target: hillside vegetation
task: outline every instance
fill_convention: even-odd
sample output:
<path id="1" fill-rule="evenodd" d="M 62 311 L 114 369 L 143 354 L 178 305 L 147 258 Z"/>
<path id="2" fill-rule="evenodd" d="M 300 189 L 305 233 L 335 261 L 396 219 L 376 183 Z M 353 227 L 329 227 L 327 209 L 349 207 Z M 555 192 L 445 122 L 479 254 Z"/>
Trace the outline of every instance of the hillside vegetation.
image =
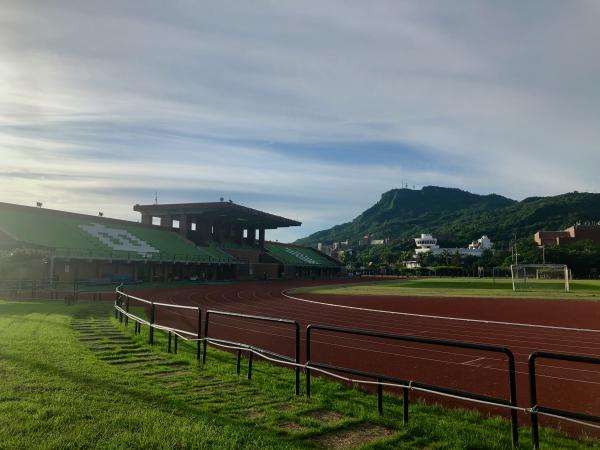
<path id="1" fill-rule="evenodd" d="M 530 197 L 519 202 L 496 194 L 480 195 L 457 189 L 432 186 L 426 186 L 420 190 L 394 189 L 384 193 L 379 201 L 350 222 L 317 232 L 296 242 L 305 245 L 314 245 L 319 242 L 330 242 L 359 239 L 368 234 L 376 238 L 389 238 L 398 243 L 404 242 L 414 248 L 412 239 L 422 233 L 432 233 L 440 239 L 440 244 L 463 246 L 486 233 L 495 243 L 506 243 L 516 234 L 519 238 L 530 237 L 539 230 L 563 229 L 578 221 L 596 221 L 600 219 L 600 194 L 575 192 L 549 197 Z"/>

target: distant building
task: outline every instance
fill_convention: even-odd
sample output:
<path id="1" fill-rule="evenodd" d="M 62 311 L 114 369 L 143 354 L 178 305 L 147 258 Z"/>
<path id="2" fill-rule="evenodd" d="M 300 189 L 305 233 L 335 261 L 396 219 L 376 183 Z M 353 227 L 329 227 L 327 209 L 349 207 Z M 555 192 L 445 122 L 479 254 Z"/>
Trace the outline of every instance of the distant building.
<path id="1" fill-rule="evenodd" d="M 347 239 L 346 241 L 334 242 L 331 244 L 322 243 L 318 243 L 316 247 L 319 251 L 325 254 L 338 260 L 342 260 L 343 257 L 348 254 L 352 254 L 353 250 L 350 245 L 350 243 Z"/>
<path id="2" fill-rule="evenodd" d="M 468 248 L 473 250 L 478 249 L 483 251 L 484 250 L 492 250 L 493 248 L 493 244 L 491 240 L 485 235 L 484 234 L 481 238 L 471 243 Z"/>
<path id="3" fill-rule="evenodd" d="M 389 239 L 387 238 L 385 239 L 375 239 L 370 241 L 370 245 L 385 245 L 389 243 Z"/>
<path id="4" fill-rule="evenodd" d="M 420 254 L 430 253 L 435 256 L 441 255 L 445 252 L 451 255 L 458 254 L 461 256 L 468 256 L 481 257 L 484 251 L 488 250 L 493 251 L 493 242 L 485 235 L 473 242 L 466 248 L 441 248 L 437 243 L 437 239 L 430 234 L 421 234 L 420 238 L 415 238 L 415 243 L 417 247 L 415 251 L 415 257 Z"/>
<path id="5" fill-rule="evenodd" d="M 440 248 L 437 244 L 437 238 L 435 238 L 430 234 L 421 234 L 421 238 L 415 238 L 415 243 L 417 247 L 416 252 L 417 255 L 422 253 L 426 253 L 433 252 L 433 254 Z"/>
<path id="6" fill-rule="evenodd" d="M 421 266 L 418 261 L 411 260 L 409 261 L 405 261 L 405 267 L 409 269 L 413 269 L 420 268 Z"/>
<path id="7" fill-rule="evenodd" d="M 539 231 L 534 234 L 534 240 L 538 246 L 554 246 L 566 245 L 583 240 L 590 240 L 600 245 L 600 224 L 577 224 L 561 231 Z"/>
<path id="8" fill-rule="evenodd" d="M 331 256 L 333 250 L 333 246 L 331 245 L 326 244 L 322 243 L 318 243 L 317 245 L 317 249 L 321 252 L 327 255 Z"/>

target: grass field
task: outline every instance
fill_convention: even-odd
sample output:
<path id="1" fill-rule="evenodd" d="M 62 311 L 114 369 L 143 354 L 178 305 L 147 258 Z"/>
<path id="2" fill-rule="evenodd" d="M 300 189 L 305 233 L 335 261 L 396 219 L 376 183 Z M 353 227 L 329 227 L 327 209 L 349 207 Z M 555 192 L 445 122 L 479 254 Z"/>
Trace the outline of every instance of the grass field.
<path id="1" fill-rule="evenodd" d="M 404 296 L 465 297 L 517 297 L 569 299 L 575 298 L 600 300 L 600 280 L 573 280 L 570 285 L 571 289 L 569 293 L 564 292 L 564 283 L 550 282 L 531 282 L 527 289 L 513 292 L 511 279 L 502 278 L 492 279 L 470 278 L 421 278 L 417 279 L 403 279 L 355 284 L 319 286 L 292 290 L 296 293 L 307 293 L 349 295 L 381 295 Z"/>
<path id="2" fill-rule="evenodd" d="M 147 327 L 140 336 L 132 336 L 132 325 L 126 329 L 111 317 L 111 305 L 103 302 L 85 303 L 68 306 L 56 301 L 0 301 L 0 448 L 249 448 L 340 448 L 341 444 L 363 448 L 510 449 L 509 424 L 505 419 L 483 417 L 476 413 L 414 403 L 410 406 L 411 418 L 409 424 L 402 425 L 402 401 L 394 397 L 385 397 L 385 416 L 377 417 L 375 396 L 323 379 L 315 379 L 312 399 L 293 396 L 293 371 L 256 362 L 252 381 L 235 375 L 235 356 L 211 349 L 206 367 L 197 367 L 194 347 L 182 344 L 178 355 L 166 354 L 166 336 L 157 332 L 157 345 L 147 346 Z M 552 430 L 543 429 L 542 442 L 545 448 L 600 448 L 599 442 L 571 440 Z M 519 434 L 524 447 L 529 447 L 529 432 L 525 423 Z"/>

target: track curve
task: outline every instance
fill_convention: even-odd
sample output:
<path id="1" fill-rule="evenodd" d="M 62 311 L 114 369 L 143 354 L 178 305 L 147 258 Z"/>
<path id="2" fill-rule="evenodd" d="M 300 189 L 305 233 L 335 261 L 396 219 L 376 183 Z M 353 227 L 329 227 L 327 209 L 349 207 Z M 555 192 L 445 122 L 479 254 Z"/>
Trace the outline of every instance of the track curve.
<path id="1" fill-rule="evenodd" d="M 297 287 L 325 283 L 301 281 L 220 284 L 171 289 L 138 290 L 136 295 L 167 303 L 198 306 L 204 311 L 211 309 L 297 320 L 303 329 L 309 324 L 321 324 L 422 337 L 454 340 L 509 347 L 515 355 L 517 376 L 517 395 L 519 406 L 529 406 L 529 385 L 527 377 L 527 357 L 534 351 L 548 351 L 600 357 L 600 303 L 588 301 L 502 298 L 496 299 L 485 298 L 371 297 L 331 295 L 286 295 L 285 291 Z M 379 339 L 344 336 L 321 332 L 315 335 L 312 359 L 331 364 L 378 372 L 387 375 L 499 397 L 508 398 L 506 361 L 496 354 L 418 344 L 391 342 Z M 574 363 L 545 362 L 541 360 L 538 369 L 538 398 L 547 406 L 600 415 L 600 373 L 592 367 Z M 211 318 L 210 336 L 246 343 L 291 356 L 293 351 L 293 331 L 288 327 L 278 324 L 266 324 L 235 318 Z M 192 331 L 196 330 L 197 318 L 193 312 L 163 307 L 157 309 L 157 322 Z M 473 408 L 486 412 L 507 415 L 500 409 L 477 406 L 470 403 L 423 395 L 426 399 L 449 405 Z M 581 426 L 561 422 L 561 428 L 574 432 L 581 432 Z M 436 316 L 487 321 L 492 323 L 462 321 L 424 316 Z M 558 421 L 542 417 L 541 424 L 556 426 Z M 532 324 L 566 329 L 521 326 L 516 324 Z"/>

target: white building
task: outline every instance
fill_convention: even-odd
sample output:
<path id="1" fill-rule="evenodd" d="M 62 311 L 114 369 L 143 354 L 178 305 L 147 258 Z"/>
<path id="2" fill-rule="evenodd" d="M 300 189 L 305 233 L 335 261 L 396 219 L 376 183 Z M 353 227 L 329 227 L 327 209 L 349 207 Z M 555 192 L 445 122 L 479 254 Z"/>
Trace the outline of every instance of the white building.
<path id="1" fill-rule="evenodd" d="M 481 238 L 471 243 L 468 248 L 471 249 L 490 250 L 494 249 L 493 248 L 493 244 L 491 240 L 489 239 L 487 235 L 483 235 Z"/>
<path id="2" fill-rule="evenodd" d="M 435 238 L 430 234 L 421 234 L 421 238 L 415 238 L 415 242 L 417 247 L 416 252 L 417 255 L 423 253 L 434 252 L 440 248 L 437 244 L 437 238 Z"/>
<path id="3" fill-rule="evenodd" d="M 468 256 L 481 257 L 484 251 L 487 250 L 493 251 L 493 242 L 485 235 L 473 242 L 466 248 L 440 248 L 437 244 L 437 239 L 430 234 L 421 234 L 421 238 L 415 238 L 415 242 L 417 247 L 415 251 L 415 257 L 420 254 L 432 253 L 435 257 L 445 252 L 451 255 L 458 254 L 461 256 Z"/>
<path id="4" fill-rule="evenodd" d="M 370 245 L 376 246 L 377 245 L 387 245 L 389 242 L 389 238 L 385 238 L 387 239 L 374 239 L 370 241 Z"/>

